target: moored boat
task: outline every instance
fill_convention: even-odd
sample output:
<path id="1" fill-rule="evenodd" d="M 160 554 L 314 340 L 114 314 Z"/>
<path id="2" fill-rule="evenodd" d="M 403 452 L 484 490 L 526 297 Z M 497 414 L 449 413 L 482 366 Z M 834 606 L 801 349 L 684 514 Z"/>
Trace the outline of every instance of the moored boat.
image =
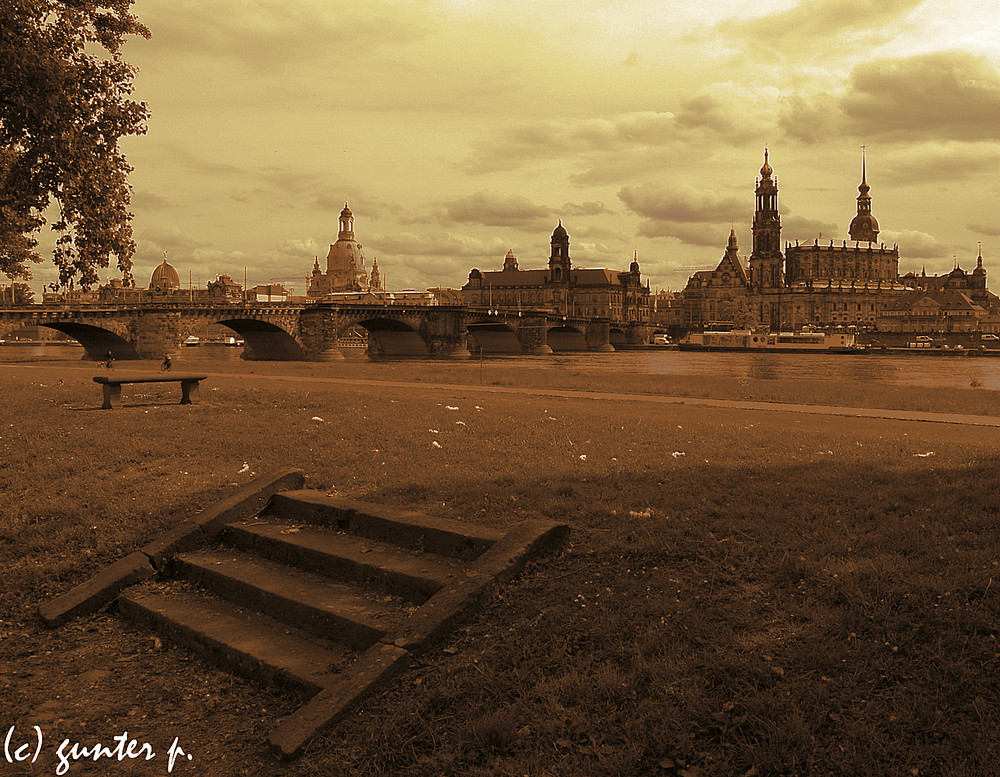
<path id="1" fill-rule="evenodd" d="M 679 350 L 703 351 L 831 352 L 836 353 L 855 352 L 859 350 L 855 342 L 855 334 L 847 332 L 830 334 L 812 331 L 768 333 L 745 330 L 732 330 L 730 331 L 709 331 L 688 334 L 678 345 Z"/>

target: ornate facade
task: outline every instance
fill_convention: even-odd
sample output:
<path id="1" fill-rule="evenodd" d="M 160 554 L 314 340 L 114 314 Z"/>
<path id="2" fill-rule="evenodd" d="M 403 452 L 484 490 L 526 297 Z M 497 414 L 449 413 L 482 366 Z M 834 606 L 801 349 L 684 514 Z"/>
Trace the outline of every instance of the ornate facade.
<path id="1" fill-rule="evenodd" d="M 311 275 L 307 295 L 310 299 L 322 299 L 328 294 L 336 292 L 352 292 L 368 290 L 372 281 L 366 268 L 361 244 L 355 238 L 353 214 L 345 201 L 345 208 L 340 212 L 338 239 L 330 247 L 327 257 L 325 273 L 320 268 L 317 256 Z M 373 277 L 376 283 L 376 288 L 380 288 L 377 271 L 373 266 Z"/>
<path id="2" fill-rule="evenodd" d="M 462 289 L 462 300 L 468 306 L 512 310 L 546 310 L 573 316 L 604 318 L 620 325 L 647 325 L 650 320 L 649 286 L 643 284 L 637 256 L 633 258 L 627 273 L 605 269 L 591 269 L 575 268 L 571 261 L 569 236 L 561 221 L 551 235 L 548 269 L 521 270 L 512 250 L 504 258 L 503 269 L 498 271 L 471 270 L 467 284 Z"/>
<path id="3" fill-rule="evenodd" d="M 692 276 L 684 291 L 686 325 L 695 329 L 722 318 L 721 311 L 748 305 L 750 319 L 773 330 L 798 328 L 803 325 L 832 326 L 849 324 L 874 327 L 881 309 L 907 290 L 898 276 L 898 248 L 878 243 L 879 224 L 873 214 L 864 155 L 856 214 L 849 228 L 850 239 L 821 245 L 818 238 L 811 243 L 786 243 L 782 252 L 777 180 L 765 149 L 764 162 L 755 186 L 755 208 L 752 226 L 753 244 L 744 281 L 740 279 L 743 266 L 737 254 L 735 232 L 731 233 L 726 255 L 716 270 L 699 272 Z"/>

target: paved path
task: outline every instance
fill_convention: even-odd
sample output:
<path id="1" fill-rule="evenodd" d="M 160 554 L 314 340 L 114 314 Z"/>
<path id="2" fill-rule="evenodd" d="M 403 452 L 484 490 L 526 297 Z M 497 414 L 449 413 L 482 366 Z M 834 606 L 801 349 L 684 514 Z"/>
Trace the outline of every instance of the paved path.
<path id="1" fill-rule="evenodd" d="M 1000 418 L 962 414 L 935 413 L 916 411 L 858 408 L 735 400 L 721 400 L 706 398 L 642 394 L 624 394 L 575 390 L 481 386 L 465 384 L 431 384 L 420 382 L 404 382 L 322 378 L 317 380 L 321 382 L 412 389 L 421 387 L 437 391 L 526 395 L 619 402 L 628 401 L 670 405 L 704 406 L 721 408 L 840 416 L 996 427 L 1000 427 Z"/>
<path id="2" fill-rule="evenodd" d="M 222 372 L 207 374 L 214 379 L 259 380 L 375 387 L 412 391 L 421 389 L 436 392 L 536 396 L 616 402 L 640 402 L 652 404 L 698 406 L 728 409 L 880 419 L 1000 428 L 1000 417 L 917 411 L 830 406 L 737 400 L 723 400 L 706 398 L 647 394 L 629 394 L 557 389 L 418 382 L 341 378 L 319 376 L 273 375 Z M 3 366 L 20 369 L 58 370 L 65 374 L 66 365 L 56 367 L 50 364 L 12 364 Z M 94 370 L 93 366 L 72 365 L 74 369 Z"/>

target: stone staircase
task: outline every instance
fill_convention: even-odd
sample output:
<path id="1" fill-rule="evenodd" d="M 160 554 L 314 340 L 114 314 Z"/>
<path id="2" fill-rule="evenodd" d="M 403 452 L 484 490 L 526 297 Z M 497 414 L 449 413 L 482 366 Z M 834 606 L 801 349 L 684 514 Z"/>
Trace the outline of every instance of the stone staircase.
<path id="1" fill-rule="evenodd" d="M 411 656 L 443 636 L 492 582 L 512 577 L 528 559 L 564 538 L 567 527 L 544 521 L 527 522 L 506 533 L 457 521 L 349 501 L 309 489 L 276 492 L 261 513 L 222 524 L 202 546 L 169 553 L 158 559 L 158 577 L 123 590 L 118 597 L 119 613 L 136 623 L 151 628 L 241 676 L 285 686 L 308 701 L 273 730 L 268 738 L 273 749 L 282 757 L 296 756 L 319 730 L 334 723 L 356 703 L 405 667 Z"/>

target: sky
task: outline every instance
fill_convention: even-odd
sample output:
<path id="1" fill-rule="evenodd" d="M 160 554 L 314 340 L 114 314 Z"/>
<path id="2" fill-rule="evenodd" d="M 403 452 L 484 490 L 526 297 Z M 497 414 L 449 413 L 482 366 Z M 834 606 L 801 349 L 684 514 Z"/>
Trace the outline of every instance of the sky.
<path id="1" fill-rule="evenodd" d="M 784 241 L 845 238 L 856 209 L 863 144 L 880 240 L 900 247 L 900 272 L 974 267 L 980 241 L 991 287 L 1000 290 L 1000 4 L 993 0 L 792 0 L 665 2 L 661 0 L 135 0 L 134 11 L 153 36 L 128 42 L 124 57 L 138 68 L 133 96 L 151 108 L 147 134 L 122 141 L 132 171 L 136 283 L 144 286 L 165 252 L 184 283 L 202 287 L 221 273 L 252 285 L 279 281 L 301 293 L 316 256 L 322 265 L 337 235 L 339 210 L 349 201 L 368 266 L 375 257 L 390 289 L 463 286 L 471 269 L 498 270 L 512 248 L 522 269 L 546 267 L 551 232 L 561 218 L 570 235 L 573 265 L 626 270 L 635 252 L 652 289 L 681 289 L 694 271 L 716 266 L 734 228 L 743 257 L 750 254 L 755 182 L 766 146 L 778 181 Z M 55 279 L 54 267 L 35 266 L 35 286 Z"/>

